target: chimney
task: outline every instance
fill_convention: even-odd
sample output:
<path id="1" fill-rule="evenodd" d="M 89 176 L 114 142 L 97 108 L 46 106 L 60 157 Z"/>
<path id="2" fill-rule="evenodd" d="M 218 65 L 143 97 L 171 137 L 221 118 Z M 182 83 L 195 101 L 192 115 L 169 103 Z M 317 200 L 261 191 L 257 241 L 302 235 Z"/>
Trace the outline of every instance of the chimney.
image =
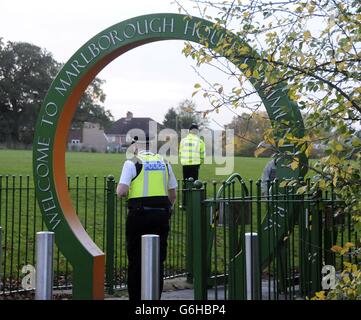
<path id="1" fill-rule="evenodd" d="M 133 117 L 133 113 L 129 111 L 126 113 L 126 118 L 127 120 L 131 120 Z"/>

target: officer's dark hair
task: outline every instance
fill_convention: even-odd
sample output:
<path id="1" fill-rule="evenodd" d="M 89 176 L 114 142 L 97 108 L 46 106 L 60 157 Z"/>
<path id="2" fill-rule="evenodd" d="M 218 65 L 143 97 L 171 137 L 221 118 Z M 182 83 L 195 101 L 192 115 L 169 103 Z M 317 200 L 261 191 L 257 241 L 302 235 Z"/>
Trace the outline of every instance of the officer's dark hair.
<path id="1" fill-rule="evenodd" d="M 197 124 L 196 123 L 192 123 L 189 129 L 190 132 L 192 129 L 197 129 L 198 130 L 199 129 Z"/>

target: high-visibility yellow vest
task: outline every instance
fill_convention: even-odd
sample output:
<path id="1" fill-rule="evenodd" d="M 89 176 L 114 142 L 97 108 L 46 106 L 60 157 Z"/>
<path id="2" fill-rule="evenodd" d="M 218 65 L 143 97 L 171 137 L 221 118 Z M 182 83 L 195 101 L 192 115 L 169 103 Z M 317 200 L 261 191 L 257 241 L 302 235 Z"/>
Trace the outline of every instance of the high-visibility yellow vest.
<path id="1" fill-rule="evenodd" d="M 164 160 L 160 155 L 149 152 L 141 152 L 137 155 L 137 159 L 141 162 L 142 166 L 141 170 L 137 177 L 131 182 L 128 195 L 128 199 L 150 197 L 159 196 L 163 196 L 168 197 L 168 168 Z"/>
<path id="2" fill-rule="evenodd" d="M 205 145 L 202 139 L 200 139 L 197 135 L 190 133 L 180 141 L 179 152 L 180 161 L 182 165 L 196 165 L 200 164 L 204 161 Z"/>

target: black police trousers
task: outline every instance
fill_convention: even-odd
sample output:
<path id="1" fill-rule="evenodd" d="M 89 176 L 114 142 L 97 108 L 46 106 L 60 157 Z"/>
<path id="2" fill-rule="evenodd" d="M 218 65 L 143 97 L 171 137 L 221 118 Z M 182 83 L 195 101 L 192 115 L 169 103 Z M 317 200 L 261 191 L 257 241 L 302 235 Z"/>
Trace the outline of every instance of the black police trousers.
<path id="1" fill-rule="evenodd" d="M 199 171 L 200 165 L 184 165 L 183 168 L 183 186 L 182 201 L 182 205 L 185 209 L 187 201 L 185 189 L 186 189 L 186 180 L 189 178 L 193 178 L 194 181 L 198 180 L 199 175 Z"/>
<path id="2" fill-rule="evenodd" d="M 150 209 L 129 209 L 126 224 L 126 237 L 127 245 L 128 267 L 128 291 L 130 300 L 141 300 L 141 236 L 147 234 L 157 234 L 160 238 L 160 267 L 159 288 L 160 298 L 163 288 L 164 264 L 167 253 L 167 241 L 169 230 L 170 209 Z"/>
<path id="3" fill-rule="evenodd" d="M 192 177 L 194 180 L 194 181 L 198 180 L 199 175 L 199 171 L 200 165 L 184 165 L 183 168 L 183 180 L 185 180 Z"/>

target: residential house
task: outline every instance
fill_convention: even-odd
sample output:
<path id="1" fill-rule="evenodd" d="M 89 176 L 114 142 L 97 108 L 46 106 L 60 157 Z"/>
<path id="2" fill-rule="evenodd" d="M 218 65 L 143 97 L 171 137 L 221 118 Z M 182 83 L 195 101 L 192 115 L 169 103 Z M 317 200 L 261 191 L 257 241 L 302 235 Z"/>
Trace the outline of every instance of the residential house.
<path id="1" fill-rule="evenodd" d="M 105 152 L 107 149 L 108 141 L 107 137 L 102 129 L 99 124 L 87 122 L 84 122 L 82 128 L 73 128 L 69 131 L 68 138 L 68 149 L 72 151 L 84 151 Z"/>
<path id="2" fill-rule="evenodd" d="M 156 134 L 149 128 L 156 125 L 157 129 L 156 133 L 164 126 L 156 122 L 152 118 L 146 117 L 133 117 L 133 113 L 128 111 L 125 118 L 121 118 L 113 123 L 114 124 L 104 131 L 108 139 L 108 150 L 112 152 L 125 152 L 129 146 L 131 142 L 131 137 L 134 137 L 136 134 L 139 138 L 139 143 L 145 143 L 141 140 L 142 135 L 148 137 L 150 141 L 156 139 Z"/>

